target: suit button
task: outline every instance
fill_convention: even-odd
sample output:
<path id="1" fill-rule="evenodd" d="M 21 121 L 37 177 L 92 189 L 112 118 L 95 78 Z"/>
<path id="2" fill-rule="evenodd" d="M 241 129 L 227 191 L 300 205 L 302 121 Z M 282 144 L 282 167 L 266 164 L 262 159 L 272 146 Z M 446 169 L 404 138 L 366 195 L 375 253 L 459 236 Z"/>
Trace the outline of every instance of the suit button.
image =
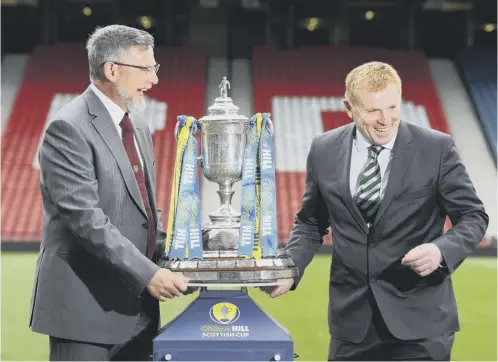
<path id="1" fill-rule="evenodd" d="M 148 229 L 148 224 L 147 223 L 143 223 L 142 226 L 144 229 Z"/>

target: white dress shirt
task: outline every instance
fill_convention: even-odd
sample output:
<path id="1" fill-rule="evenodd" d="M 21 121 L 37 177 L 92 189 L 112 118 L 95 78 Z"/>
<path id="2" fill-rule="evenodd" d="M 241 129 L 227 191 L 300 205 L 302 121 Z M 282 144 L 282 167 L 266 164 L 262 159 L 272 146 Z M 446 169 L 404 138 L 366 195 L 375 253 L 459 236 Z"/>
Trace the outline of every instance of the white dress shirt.
<path id="1" fill-rule="evenodd" d="M 97 88 L 94 84 L 90 84 L 91 88 L 104 105 L 109 113 L 118 133 L 119 136 L 122 140 L 122 130 L 120 126 L 120 122 L 121 122 L 125 114 L 122 108 L 109 98 Z M 138 146 L 135 135 L 134 137 L 135 145 L 143 169 L 143 159 Z"/>
<path id="2" fill-rule="evenodd" d="M 368 149 L 373 143 L 361 133 L 357 127 L 355 133 L 356 135 L 353 141 L 351 158 L 350 177 L 350 190 L 353 197 L 357 192 L 359 185 L 359 176 L 362 172 L 368 159 Z M 383 198 L 387 184 L 393 152 L 393 148 L 397 134 L 395 134 L 390 142 L 382 146 L 384 147 L 379 154 L 378 161 L 381 172 L 381 199 Z"/>

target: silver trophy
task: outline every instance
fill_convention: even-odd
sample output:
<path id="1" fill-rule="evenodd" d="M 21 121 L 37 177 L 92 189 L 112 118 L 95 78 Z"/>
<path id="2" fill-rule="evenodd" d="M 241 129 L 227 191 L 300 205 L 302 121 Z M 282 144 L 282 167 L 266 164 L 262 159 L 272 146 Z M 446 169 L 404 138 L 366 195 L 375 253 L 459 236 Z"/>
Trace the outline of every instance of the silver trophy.
<path id="1" fill-rule="evenodd" d="M 289 278 L 293 278 L 298 275 L 298 271 L 292 260 L 287 257 L 284 251 L 279 249 L 277 257 L 267 258 L 253 258 L 239 257 L 237 253 L 241 220 L 241 214 L 231 206 L 231 201 L 234 193 L 233 186 L 235 182 L 241 181 L 244 163 L 244 154 L 250 130 L 250 123 L 248 118 L 243 115 L 238 114 L 239 109 L 228 95 L 229 82 L 224 76 L 219 86 L 220 90 L 220 96 L 216 98 L 213 105 L 208 108 L 209 114 L 199 119 L 201 135 L 201 155 L 198 159 L 203 174 L 206 179 L 219 185 L 220 207 L 209 214 L 210 221 L 202 227 L 203 241 L 203 260 L 164 260 L 162 266 L 173 271 L 178 271 L 190 278 L 190 285 L 195 286 L 216 285 L 214 284 L 233 285 L 258 286 L 279 284 Z M 178 128 L 174 136 L 178 138 Z"/>
<path id="2" fill-rule="evenodd" d="M 228 95 L 227 87 L 231 87 L 229 82 L 224 76 L 219 86 L 220 90 L 220 97 L 216 98 L 214 104 L 208 108 L 209 114 L 199 119 L 201 126 L 201 133 L 202 155 L 199 160 L 202 167 L 204 178 L 219 185 L 218 192 L 221 204 L 217 210 L 209 214 L 211 222 L 203 228 L 203 240 L 207 247 L 205 256 L 218 256 L 220 251 L 222 255 L 236 255 L 240 225 L 240 213 L 233 209 L 231 202 L 234 193 L 233 188 L 234 182 L 241 181 L 245 149 L 249 128 L 249 118 L 238 114 L 239 109 Z"/>

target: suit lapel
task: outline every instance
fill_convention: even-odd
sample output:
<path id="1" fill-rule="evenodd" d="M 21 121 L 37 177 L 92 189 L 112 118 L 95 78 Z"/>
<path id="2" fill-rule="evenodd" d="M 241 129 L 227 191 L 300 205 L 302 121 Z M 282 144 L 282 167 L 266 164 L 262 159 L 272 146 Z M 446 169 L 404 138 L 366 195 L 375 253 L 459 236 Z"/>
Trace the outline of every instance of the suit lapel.
<path id="1" fill-rule="evenodd" d="M 352 146 L 355 129 L 354 123 L 350 127 L 346 128 L 345 133 L 342 137 L 343 142 L 337 146 L 337 167 L 335 173 L 337 177 L 338 186 L 340 195 L 343 199 L 349 211 L 355 220 L 364 232 L 368 235 L 368 228 L 364 219 L 356 205 L 355 205 L 351 194 L 350 185 L 350 171 Z"/>
<path id="2" fill-rule="evenodd" d="M 411 135 L 407 126 L 402 120 L 399 125 L 398 134 L 393 149 L 393 157 L 391 161 L 391 166 L 389 176 L 385 192 L 378 211 L 374 225 L 378 224 L 384 212 L 391 202 L 393 198 L 401 187 L 403 179 L 410 164 L 414 153 L 411 143 Z"/>
<path id="3" fill-rule="evenodd" d="M 100 135 L 115 158 L 124 180 L 127 188 L 132 198 L 141 211 L 146 216 L 145 208 L 141 196 L 139 188 L 128 157 L 126 151 L 113 122 L 105 107 L 100 101 L 90 88 L 88 88 L 84 96 L 88 105 L 90 113 L 96 116 L 92 121 L 92 123 L 97 131 Z"/>

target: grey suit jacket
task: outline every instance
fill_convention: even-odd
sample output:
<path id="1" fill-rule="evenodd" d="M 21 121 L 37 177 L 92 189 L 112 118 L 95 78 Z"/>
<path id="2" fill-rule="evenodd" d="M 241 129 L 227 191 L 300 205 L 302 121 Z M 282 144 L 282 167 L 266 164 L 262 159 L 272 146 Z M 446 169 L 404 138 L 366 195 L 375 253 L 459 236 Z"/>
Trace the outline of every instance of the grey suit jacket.
<path id="1" fill-rule="evenodd" d="M 370 231 L 353 201 L 349 186 L 349 174 L 351 151 L 355 127 L 350 124 L 320 135 L 313 140 L 307 161 L 307 178 L 301 210 L 297 213 L 289 242 L 285 249 L 302 272 L 293 287 L 297 287 L 308 265 L 321 244 L 327 228 L 331 226 L 333 237 L 333 254 L 330 272 L 329 295 L 329 325 L 331 336 L 358 344 L 365 336 L 373 314 L 368 300 L 371 292 L 387 325 L 393 335 L 401 339 L 417 339 L 457 331 L 459 326 L 451 275 L 468 255 L 472 253 L 487 229 L 488 217 L 449 135 L 401 121 L 394 147 L 390 174 L 385 194 L 373 227 Z M 408 267 L 401 265 L 401 258 L 418 244 L 433 242 L 440 248 L 444 261 L 443 267 L 424 278 L 420 277 Z M 442 233 L 446 215 L 450 216 L 453 226 L 447 233 Z"/>
<path id="2" fill-rule="evenodd" d="M 143 314 L 143 298 L 152 299 L 145 287 L 159 268 L 156 262 L 164 249 L 165 234 L 162 225 L 162 217 L 156 208 L 155 196 L 156 182 L 152 139 L 147 124 L 141 120 L 135 120 L 135 136 L 144 161 L 144 168 L 151 206 L 156 220 L 158 245 L 153 261 L 146 257 L 148 231 L 146 213 L 136 180 L 122 142 L 107 110 L 89 87 L 85 92 L 58 112 L 46 130 L 39 155 L 41 170 L 41 193 L 43 205 L 43 231 L 32 296 L 30 324 L 33 331 L 57 337 L 89 342 L 115 344 L 125 342 L 136 332 L 139 316 Z M 159 309 L 157 300 L 153 308 Z"/>

